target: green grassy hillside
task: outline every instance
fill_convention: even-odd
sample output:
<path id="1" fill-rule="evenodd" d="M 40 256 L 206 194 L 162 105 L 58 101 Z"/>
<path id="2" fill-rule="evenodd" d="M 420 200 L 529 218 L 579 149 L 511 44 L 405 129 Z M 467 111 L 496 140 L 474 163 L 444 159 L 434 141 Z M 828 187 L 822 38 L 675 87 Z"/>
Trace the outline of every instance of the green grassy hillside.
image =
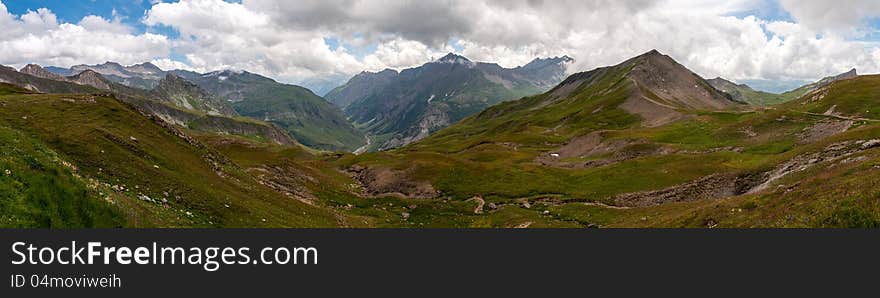
<path id="1" fill-rule="evenodd" d="M 362 134 L 347 122 L 339 109 L 303 88 L 292 86 L 280 85 L 275 87 L 267 87 L 254 92 L 247 100 L 234 103 L 233 106 L 241 115 L 273 123 L 286 130 L 299 141 L 307 146 L 319 149 L 329 150 L 352 151 L 363 145 L 364 141 Z"/>
<path id="2" fill-rule="evenodd" d="M 271 79 L 247 72 L 223 71 L 198 76 L 182 75 L 209 92 L 231 102 L 236 112 L 243 116 L 276 124 L 304 145 L 318 149 L 326 150 L 353 151 L 365 144 L 364 135 L 348 121 L 340 109 L 303 87 L 279 83 Z"/>
<path id="3" fill-rule="evenodd" d="M 64 228 L 99 227 L 115 227 L 124 226 L 125 221 L 119 210 L 103 199 L 97 191 L 88 188 L 84 180 L 76 175 L 73 168 L 53 151 L 18 131 L 0 125 L 0 227 L 41 227 Z"/>
<path id="4" fill-rule="evenodd" d="M 112 98 L 92 95 L 71 95 L 17 94 L 0 96 L 0 125 L 18 130 L 43 144 L 77 169 L 77 174 L 94 186 L 95 191 L 108 196 L 119 213 L 124 216 L 126 226 L 144 227 L 155 226 L 251 227 L 272 226 L 277 227 L 336 226 L 341 215 L 282 194 L 262 183 L 222 155 L 171 127 L 167 127 L 142 115 L 123 103 Z M 30 185 L 36 191 L 44 191 L 42 186 Z M 55 199 L 50 193 L 46 193 L 46 200 Z"/>

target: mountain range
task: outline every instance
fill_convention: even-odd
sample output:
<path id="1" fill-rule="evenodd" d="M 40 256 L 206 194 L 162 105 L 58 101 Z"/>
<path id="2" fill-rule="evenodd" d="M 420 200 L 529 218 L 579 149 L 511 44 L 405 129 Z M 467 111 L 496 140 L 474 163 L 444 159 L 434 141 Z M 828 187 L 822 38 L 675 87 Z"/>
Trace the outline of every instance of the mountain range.
<path id="1" fill-rule="evenodd" d="M 493 63 L 473 62 L 464 57 L 451 53 L 441 58 L 418 67 L 397 71 L 388 69 L 377 73 L 363 72 L 353 77 L 345 84 L 331 91 L 325 96 L 327 100 L 342 108 L 350 120 L 367 133 L 372 138 L 369 150 L 385 150 L 402 146 L 424 138 L 434 132 L 497 103 L 543 92 L 563 79 L 567 64 L 573 61 L 568 56 L 545 59 L 537 59 L 524 66 L 511 69 L 505 68 Z"/>
<path id="2" fill-rule="evenodd" d="M 129 66 L 122 66 L 121 64 L 113 62 L 107 62 L 103 64 L 91 65 L 75 65 L 68 69 L 50 66 L 45 68 L 48 71 L 63 76 L 72 76 L 80 73 L 86 70 L 90 70 L 101 74 L 109 80 L 126 86 L 144 89 L 151 89 L 156 87 L 161 79 L 165 77 L 165 72 L 161 69 L 153 64 L 148 62 Z"/>
<path id="3" fill-rule="evenodd" d="M 305 88 L 293 85 L 283 84 L 269 78 L 243 71 L 220 71 L 204 74 L 181 70 L 164 71 L 149 62 L 125 67 L 112 61 L 103 64 L 93 65 L 79 65 L 66 69 L 55 67 L 45 68 L 51 73 L 63 76 L 75 76 L 87 71 L 101 75 L 109 81 L 127 87 L 144 90 L 151 90 L 158 99 L 178 107 L 217 115 L 242 116 L 273 123 L 281 127 L 302 144 L 316 149 L 353 151 L 365 143 L 363 135 L 347 121 L 339 109 L 331 105 Z M 186 84 L 191 84 L 200 88 L 187 87 L 169 90 Z M 173 80 L 173 84 L 162 84 Z"/>
<path id="4" fill-rule="evenodd" d="M 296 144 L 295 140 L 275 126 L 259 121 L 239 117 L 227 102 L 219 100 L 193 84 L 169 73 L 165 79 L 160 80 L 156 88 L 147 90 L 125 86 L 111 81 L 95 71 L 85 70 L 78 74 L 65 77 L 49 72 L 36 65 L 28 65 L 19 72 L 13 72 L 15 69 L 0 69 L 0 81 L 12 83 L 40 93 L 60 94 L 83 93 L 110 93 L 120 100 L 134 107 L 142 113 L 162 119 L 168 123 L 188 129 L 213 133 L 220 133 L 254 137 L 282 144 Z M 33 76 L 26 73 L 33 73 L 44 77 Z"/>
<path id="5" fill-rule="evenodd" d="M 501 227 L 505 228 L 690 227 L 879 227 L 880 211 L 874 193 L 880 192 L 880 103 L 880 76 L 846 72 L 777 96 L 748 94 L 751 88 L 722 79 L 706 80 L 668 56 L 653 50 L 616 64 L 570 75 L 555 75 L 561 60 L 541 59 L 520 68 L 507 69 L 450 55 L 413 69 L 360 74 L 333 91 L 332 104 L 307 90 L 243 71 L 221 71 L 204 74 L 181 71 L 165 72 L 152 89 L 124 86 L 91 69 L 66 76 L 54 76 L 33 65 L 21 70 L 0 67 L 0 191 L 4 198 L 0 226 L 33 227 Z M 311 150 L 297 143 L 311 138 L 315 147 L 335 145 L 349 150 L 360 143 L 345 144 L 340 138 L 360 139 L 357 130 L 341 136 L 322 130 L 324 123 L 338 129 L 346 124 L 364 129 L 378 148 L 411 141 L 400 148 L 357 154 Z M 430 131 L 424 135 L 408 133 L 413 127 Z M 537 93 L 519 97 L 512 94 L 527 90 Z M 315 128 L 320 134 L 305 133 L 305 127 Z M 308 117 L 326 120 L 320 123 L 305 121 Z"/>

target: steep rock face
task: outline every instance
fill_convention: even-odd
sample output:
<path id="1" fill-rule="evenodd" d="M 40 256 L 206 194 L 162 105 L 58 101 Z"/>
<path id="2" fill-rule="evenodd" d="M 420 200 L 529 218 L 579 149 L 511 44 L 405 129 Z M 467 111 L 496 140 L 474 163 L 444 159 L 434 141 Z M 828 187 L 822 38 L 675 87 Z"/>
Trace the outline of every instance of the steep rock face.
<path id="1" fill-rule="evenodd" d="M 204 112 L 210 115 L 219 115 L 236 116 L 238 115 L 229 103 L 214 96 L 208 93 L 198 86 L 174 74 L 170 73 L 166 76 L 152 92 L 160 99 L 171 104 L 188 109 Z"/>
<path id="2" fill-rule="evenodd" d="M 28 64 L 19 71 L 19 72 L 31 75 L 36 77 L 53 80 L 62 81 L 66 81 L 66 78 L 60 75 L 51 72 L 45 69 L 38 65 L 34 64 Z"/>
<path id="3" fill-rule="evenodd" d="M 348 83 L 328 93 L 327 99 L 344 109 L 347 116 L 369 134 L 379 136 L 370 150 L 395 148 L 422 139 L 434 132 L 497 103 L 539 93 L 546 90 L 561 79 L 571 58 L 561 57 L 546 59 L 537 59 L 525 66 L 512 69 L 505 68 L 493 63 L 474 62 L 460 55 L 450 54 L 421 66 L 401 71 L 387 70 L 377 73 L 364 72 L 352 78 Z"/>
<path id="4" fill-rule="evenodd" d="M 449 126 L 451 122 L 448 114 L 437 108 L 430 108 L 421 119 L 417 126 L 412 127 L 402 133 L 394 135 L 391 139 L 385 142 L 378 150 L 386 150 L 404 146 L 410 143 L 424 139 L 434 132 L 445 127 Z"/>

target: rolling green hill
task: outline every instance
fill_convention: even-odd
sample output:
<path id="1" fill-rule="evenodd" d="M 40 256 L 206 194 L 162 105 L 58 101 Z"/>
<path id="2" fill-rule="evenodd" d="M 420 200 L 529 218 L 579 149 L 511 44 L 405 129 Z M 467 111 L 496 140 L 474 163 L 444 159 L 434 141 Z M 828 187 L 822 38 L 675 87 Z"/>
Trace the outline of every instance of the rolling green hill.
<path id="1" fill-rule="evenodd" d="M 84 181 L 74 174 L 68 164 L 60 158 L 58 154 L 18 131 L 0 125 L 0 227 L 10 228 L 35 227 L 70 228 L 97 227 L 116 227 L 125 226 L 121 212 L 107 204 L 99 194 L 89 189 Z"/>
<path id="2" fill-rule="evenodd" d="M 0 227 L 10 228 L 33 227 L 71 228 L 94 227 L 118 227 L 124 225 L 124 221 L 119 211 L 109 206 L 98 193 L 89 189 L 83 179 L 75 174 L 73 166 L 59 157 L 57 153 L 19 131 L 0 125 Z M 0 96 L 20 96 L 33 92 L 6 84 L 0 84 Z"/>
<path id="3" fill-rule="evenodd" d="M 117 224 L 134 227 L 165 227 L 184 226 L 207 227 L 273 227 L 336 226 L 342 216 L 292 194 L 287 196 L 264 184 L 257 175 L 247 172 L 224 156 L 175 127 L 141 114 L 130 106 L 111 97 L 91 95 L 57 94 L 8 94 L 0 96 L 0 125 L 13 131 L 4 133 L 4 138 L 18 138 L 32 140 L 33 145 L 11 145 L 20 152 L 17 158 L 36 157 L 31 169 L 46 168 L 31 179 L 50 185 L 24 184 L 20 192 L 4 190 L 3 197 L 13 196 L 12 208 L 20 211 L 9 212 L 22 220 L 13 225 L 46 226 L 57 226 L 104 226 Z M 51 221 L 28 215 L 25 207 L 17 206 L 30 193 L 42 196 L 45 214 Z M 29 173 L 13 160 L 14 175 Z M 60 168 L 54 154 L 69 165 L 66 169 Z M 54 208 L 60 215 L 52 215 Z"/>

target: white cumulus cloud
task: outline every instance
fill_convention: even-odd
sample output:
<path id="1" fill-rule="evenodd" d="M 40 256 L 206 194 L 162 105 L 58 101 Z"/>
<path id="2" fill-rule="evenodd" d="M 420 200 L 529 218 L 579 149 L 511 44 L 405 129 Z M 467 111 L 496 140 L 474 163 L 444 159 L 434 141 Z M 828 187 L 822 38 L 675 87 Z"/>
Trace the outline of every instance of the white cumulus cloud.
<path id="1" fill-rule="evenodd" d="M 0 6 L 0 63 L 18 65 L 31 62 L 61 65 L 115 61 L 125 64 L 152 61 L 161 67 L 207 71 L 227 68 L 244 69 L 290 82 L 392 68 L 399 69 L 419 65 L 452 51 L 478 61 L 496 62 L 508 68 L 524 64 L 535 58 L 567 55 L 577 59 L 570 67 L 571 73 L 613 64 L 655 48 L 664 52 L 704 77 L 722 76 L 734 80 L 811 80 L 857 67 L 863 74 L 880 72 L 880 44 L 867 38 L 878 29 L 867 23 L 880 15 L 880 2 L 869 0 L 814 1 L 766 0 L 707 1 L 695 0 L 593 0 L 427 0 L 423 1 L 343 0 L 244 0 L 236 3 L 219 0 L 184 0 L 173 2 L 154 1 L 141 20 L 146 26 L 167 26 L 181 33 L 173 38 L 149 33 L 138 34 L 115 18 L 110 20 L 95 16 L 87 16 L 75 24 L 59 22 L 51 11 L 41 8 L 16 17 Z M 785 16 L 774 19 L 749 15 L 767 7 L 780 8 Z M 170 60 L 172 53 L 185 61 Z"/>
<path id="2" fill-rule="evenodd" d="M 55 65 L 64 67 L 84 63 L 90 64 L 108 61 L 115 61 L 125 64 L 133 64 L 167 56 L 171 49 L 171 42 L 166 36 L 148 33 L 133 34 L 131 29 L 115 20 L 109 20 L 96 16 L 86 16 L 78 23 L 60 23 L 54 13 L 48 9 L 42 8 L 19 15 L 12 15 L 4 4 L 0 1 L 0 64 L 19 66 L 29 63 L 37 63 L 43 65 Z"/>

